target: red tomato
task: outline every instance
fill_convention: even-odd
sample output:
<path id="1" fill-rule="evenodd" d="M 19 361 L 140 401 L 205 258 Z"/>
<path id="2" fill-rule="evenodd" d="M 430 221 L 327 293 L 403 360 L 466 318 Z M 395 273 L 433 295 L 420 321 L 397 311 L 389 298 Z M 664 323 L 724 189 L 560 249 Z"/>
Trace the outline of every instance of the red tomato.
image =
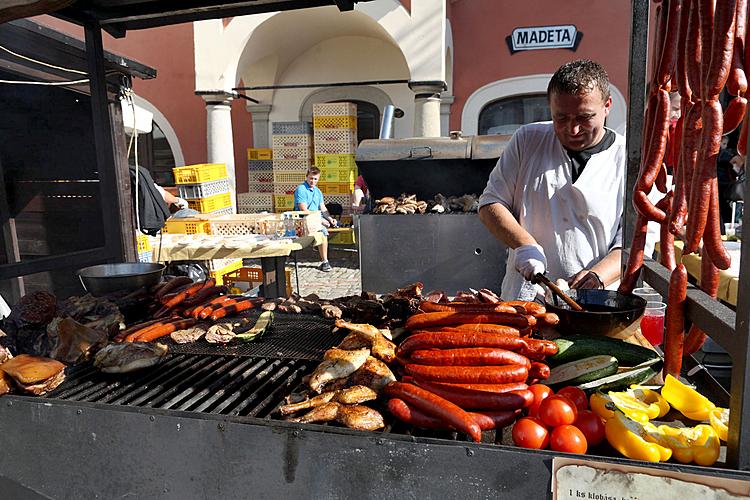
<path id="1" fill-rule="evenodd" d="M 577 417 L 577 409 L 575 404 L 565 396 L 557 395 L 552 395 L 543 400 L 539 407 L 538 414 L 543 423 L 550 427 L 555 427 L 566 424 L 573 424 Z"/>
<path id="2" fill-rule="evenodd" d="M 531 417 L 524 417 L 516 421 L 512 429 L 512 437 L 515 444 L 519 447 L 537 449 L 546 449 L 549 443 L 549 433 L 547 428 L 539 419 Z"/>
<path id="3" fill-rule="evenodd" d="M 532 392 L 534 396 L 534 399 L 532 403 L 528 408 L 528 415 L 532 417 L 538 417 L 538 412 L 539 406 L 543 400 L 549 396 L 554 394 L 552 390 L 548 386 L 541 384 L 533 384 L 528 387 L 528 390 Z"/>
<path id="4" fill-rule="evenodd" d="M 605 427 L 600 417 L 590 410 L 584 410 L 579 412 L 577 420 L 573 425 L 579 429 L 584 435 L 589 445 L 594 446 L 602 442 L 605 436 Z"/>
<path id="5" fill-rule="evenodd" d="M 579 411 L 588 410 L 588 399 L 584 391 L 577 387 L 573 386 L 569 386 L 561 389 L 557 392 L 558 395 L 562 395 L 566 397 L 572 401 L 576 406 Z"/>
<path id="6" fill-rule="evenodd" d="M 587 450 L 587 443 L 586 438 L 582 432 L 576 427 L 572 425 L 561 425 L 552 430 L 550 441 L 550 448 L 555 451 L 585 454 Z"/>

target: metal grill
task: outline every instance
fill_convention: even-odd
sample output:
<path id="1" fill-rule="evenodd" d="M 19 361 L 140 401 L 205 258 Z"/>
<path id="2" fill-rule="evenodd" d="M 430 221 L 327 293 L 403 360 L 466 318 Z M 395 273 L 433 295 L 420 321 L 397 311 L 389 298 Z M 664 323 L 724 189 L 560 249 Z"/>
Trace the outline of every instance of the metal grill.
<path id="1" fill-rule="evenodd" d="M 193 343 L 177 344 L 168 339 L 164 342 L 169 345 L 170 353 L 179 354 L 193 354 L 226 356 L 257 357 L 293 359 L 322 360 L 324 352 L 342 340 L 342 335 L 332 333 L 333 320 L 305 314 L 291 314 L 275 313 L 273 321 L 267 332 L 260 339 L 246 343 L 212 344 L 202 340 Z M 257 317 L 260 313 L 253 314 Z"/>

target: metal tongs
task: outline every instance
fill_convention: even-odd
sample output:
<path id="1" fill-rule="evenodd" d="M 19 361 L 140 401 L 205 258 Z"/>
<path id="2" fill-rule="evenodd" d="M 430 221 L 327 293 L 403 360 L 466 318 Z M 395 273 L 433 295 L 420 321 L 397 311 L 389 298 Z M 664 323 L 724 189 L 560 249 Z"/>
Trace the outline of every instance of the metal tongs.
<path id="1" fill-rule="evenodd" d="M 554 294 L 558 296 L 575 311 L 584 311 L 584 308 L 568 295 L 562 291 L 559 287 L 543 274 L 537 273 L 532 280 L 532 282 L 537 283 L 541 283 L 551 290 Z"/>

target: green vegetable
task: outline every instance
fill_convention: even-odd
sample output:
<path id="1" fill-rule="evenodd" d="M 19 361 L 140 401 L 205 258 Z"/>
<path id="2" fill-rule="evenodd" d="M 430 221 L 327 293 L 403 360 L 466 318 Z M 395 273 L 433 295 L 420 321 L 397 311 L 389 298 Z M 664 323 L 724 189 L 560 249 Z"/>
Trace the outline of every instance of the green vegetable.
<path id="1" fill-rule="evenodd" d="M 578 387 L 588 392 L 592 392 L 598 390 L 606 393 L 610 391 L 622 391 L 627 389 L 634 384 L 643 384 L 656 375 L 661 372 L 662 363 L 660 359 L 656 359 L 648 361 L 637 367 L 596 380 L 578 385 Z"/>
<path id="2" fill-rule="evenodd" d="M 263 311 L 258 318 L 254 326 L 249 330 L 243 333 L 236 335 L 235 339 L 246 342 L 259 339 L 264 333 L 266 333 L 273 320 L 273 312 L 269 311 Z"/>
<path id="3" fill-rule="evenodd" d="M 647 361 L 659 358 L 659 354 L 650 349 L 613 338 L 580 335 L 557 338 L 554 342 L 558 345 L 558 353 L 546 359 L 552 364 L 557 365 L 597 355 L 609 355 L 617 358 L 619 366 L 635 366 Z"/>
<path id="4" fill-rule="evenodd" d="M 574 361 L 552 368 L 548 379 L 544 383 L 555 390 L 560 387 L 571 385 L 577 385 L 607 377 L 617 372 L 618 366 L 617 358 L 606 355 L 601 355 L 599 356 L 594 356 Z"/>

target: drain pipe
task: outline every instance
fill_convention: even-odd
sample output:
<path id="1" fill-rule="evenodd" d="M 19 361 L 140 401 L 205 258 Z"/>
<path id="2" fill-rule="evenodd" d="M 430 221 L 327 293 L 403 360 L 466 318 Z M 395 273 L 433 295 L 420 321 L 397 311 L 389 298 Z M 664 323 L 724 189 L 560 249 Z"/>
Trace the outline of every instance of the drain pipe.
<path id="1" fill-rule="evenodd" d="M 395 108 L 395 106 L 391 104 L 385 106 L 379 134 L 379 139 L 387 139 L 391 138 L 392 134 L 393 123 Z"/>

